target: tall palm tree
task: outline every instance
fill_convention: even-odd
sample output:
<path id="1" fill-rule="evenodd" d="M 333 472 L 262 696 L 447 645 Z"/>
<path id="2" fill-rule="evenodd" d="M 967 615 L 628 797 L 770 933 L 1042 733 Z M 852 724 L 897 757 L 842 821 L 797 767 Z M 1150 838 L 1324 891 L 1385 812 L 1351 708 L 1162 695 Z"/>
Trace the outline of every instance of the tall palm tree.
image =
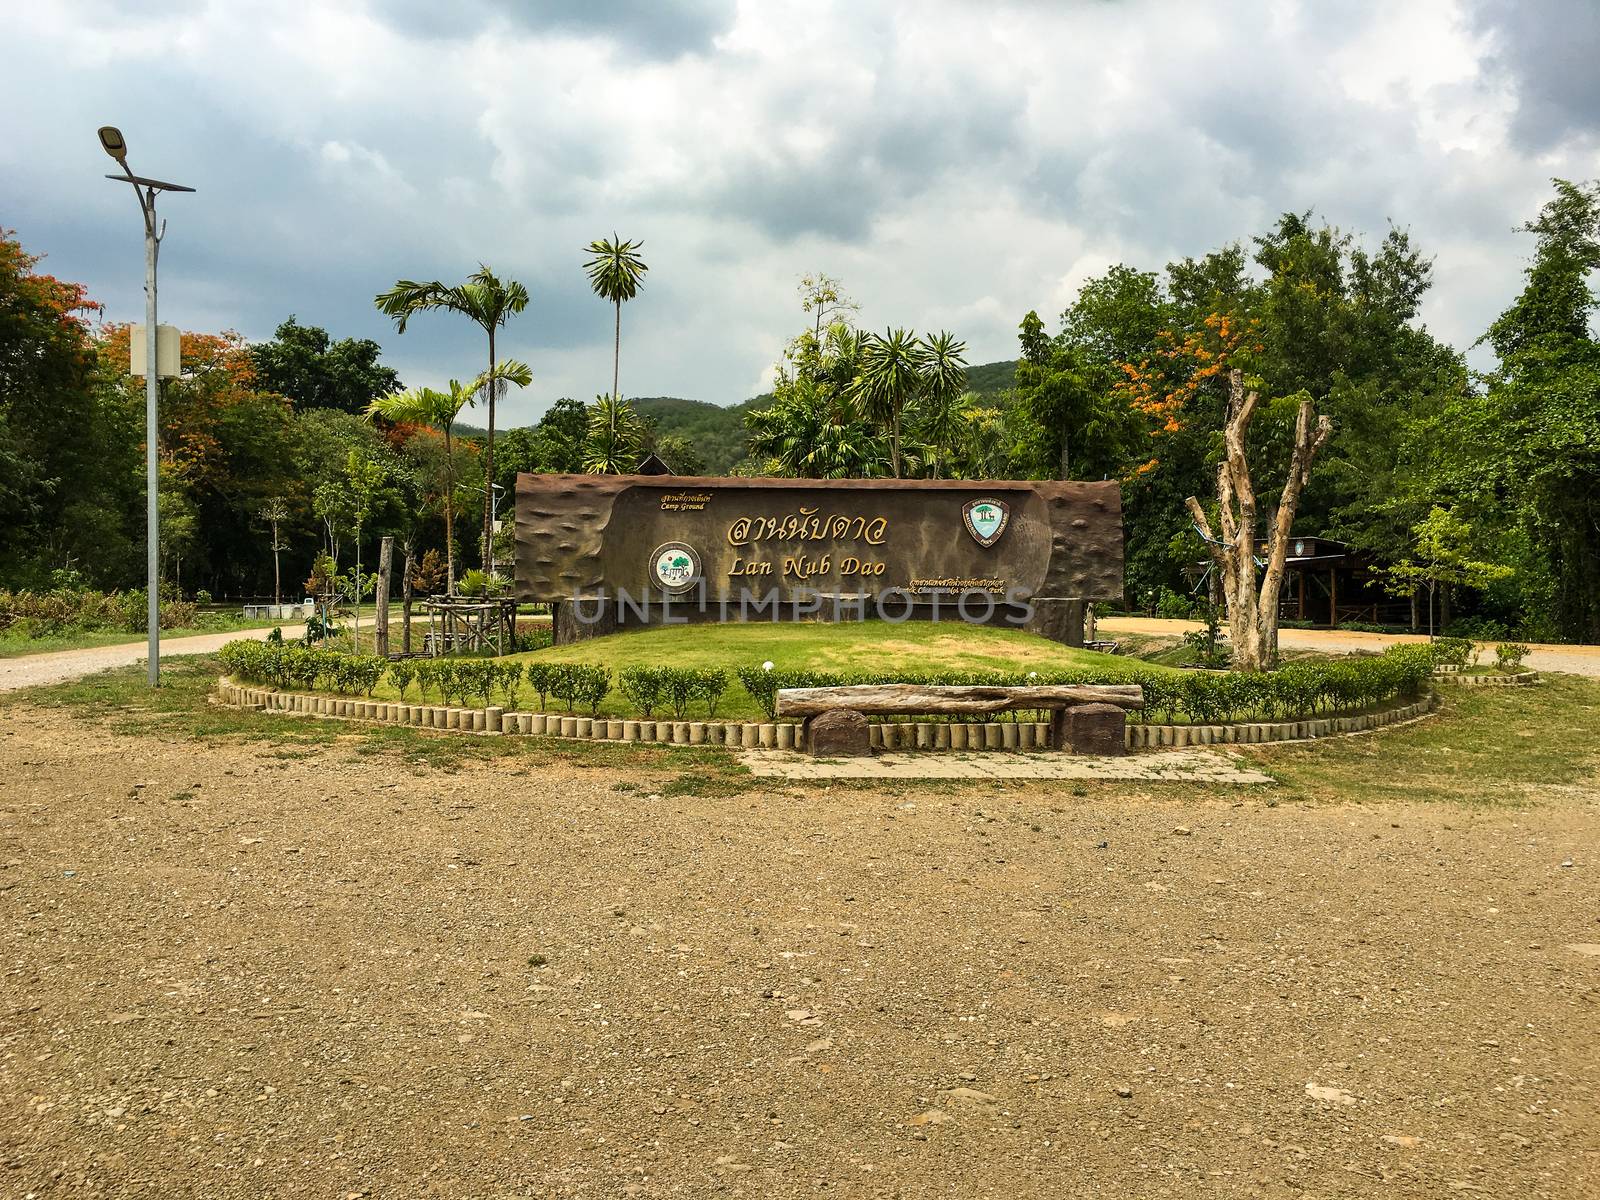
<path id="1" fill-rule="evenodd" d="M 374 297 L 379 310 L 394 319 L 399 333 L 404 333 L 410 317 L 421 311 L 443 310 L 464 315 L 484 329 L 488 338 L 489 368 L 488 422 L 485 459 L 486 478 L 493 480 L 493 467 L 496 403 L 501 380 L 493 377 L 496 367 L 496 333 L 511 317 L 523 311 L 529 302 L 528 290 L 518 281 L 500 279 L 485 263 L 462 284 L 447 285 L 439 281 L 423 282 L 399 280 L 393 288 Z M 490 556 L 491 524 L 491 506 L 485 505 L 482 539 L 483 562 L 487 564 Z"/>
<path id="2" fill-rule="evenodd" d="M 885 335 L 867 334 L 860 349 L 858 373 L 851 390 L 868 416 L 889 429 L 892 473 L 898 479 L 902 474 L 901 449 L 901 427 L 904 410 L 921 394 L 924 348 L 914 334 L 904 329 L 890 329 Z"/>
<path id="3" fill-rule="evenodd" d="M 961 397 L 966 385 L 965 343 L 957 341 L 950 333 L 942 331 L 923 340 L 920 373 L 921 390 L 926 406 L 922 421 L 922 431 L 929 443 L 933 468 L 933 478 L 940 478 L 944 459 L 960 426 Z"/>
<path id="4" fill-rule="evenodd" d="M 463 408 L 473 406 L 477 396 L 494 384 L 511 383 L 524 388 L 532 382 L 532 372 L 526 364 L 514 359 L 507 359 L 497 364 L 492 371 L 483 372 L 468 385 L 451 379 L 445 392 L 423 387 L 396 392 L 376 399 L 367 406 L 366 413 L 396 423 L 414 423 L 432 426 L 442 431 L 445 447 L 445 485 L 443 491 L 446 542 L 447 594 L 453 594 L 456 579 L 453 536 L 456 483 L 453 437 L 453 425 Z"/>
<path id="5" fill-rule="evenodd" d="M 592 289 L 597 296 L 614 304 L 615 315 L 613 387 L 610 396 L 620 401 L 619 380 L 620 352 L 620 315 L 622 303 L 635 297 L 648 268 L 638 254 L 642 247 L 642 241 L 623 241 L 614 233 L 612 239 L 602 239 L 591 242 L 585 249 L 593 257 L 583 265 Z M 616 436 L 614 427 L 611 436 L 614 441 Z"/>

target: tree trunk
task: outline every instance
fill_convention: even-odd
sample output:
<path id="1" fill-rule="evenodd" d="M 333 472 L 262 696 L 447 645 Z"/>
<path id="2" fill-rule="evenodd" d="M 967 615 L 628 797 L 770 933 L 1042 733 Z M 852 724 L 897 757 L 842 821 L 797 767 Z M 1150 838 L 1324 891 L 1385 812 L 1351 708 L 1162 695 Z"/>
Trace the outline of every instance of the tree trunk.
<path id="1" fill-rule="evenodd" d="M 455 486 L 455 480 L 451 426 L 448 422 L 444 429 L 446 454 L 445 529 L 447 557 L 447 597 L 455 594 L 455 567 L 453 543 L 453 526 L 454 518 L 453 501 Z"/>
<path id="2" fill-rule="evenodd" d="M 408 539 L 404 545 L 405 557 L 402 587 L 402 654 L 408 657 L 411 653 L 412 583 L 414 548 L 413 543 Z"/>
<path id="3" fill-rule="evenodd" d="M 393 536 L 383 536 L 381 543 L 376 594 L 375 653 L 387 657 L 389 648 L 389 603 L 393 548 Z"/>
<path id="4" fill-rule="evenodd" d="M 1207 546 L 1220 578 L 1228 612 L 1234 670 L 1255 671 L 1271 668 L 1277 657 L 1279 598 L 1294 515 L 1316 455 L 1331 433 L 1332 423 L 1326 415 L 1315 419 L 1311 400 L 1300 403 L 1289 472 L 1279 505 L 1268 530 L 1265 569 L 1257 591 L 1255 562 L 1257 507 L 1247 459 L 1247 433 L 1259 396 L 1254 392 L 1245 393 L 1240 370 L 1230 372 L 1229 416 L 1225 430 L 1226 458 L 1218 465 L 1217 480 L 1220 538 L 1214 534 L 1202 504 L 1192 495 L 1185 503 Z"/>
<path id="5" fill-rule="evenodd" d="M 354 567 L 353 581 L 352 638 L 354 653 L 360 654 L 359 629 L 359 607 L 362 593 L 361 580 L 361 531 L 359 522 L 355 528 Z"/>
<path id="6" fill-rule="evenodd" d="M 776 700 L 777 715 L 806 717 L 836 710 L 851 710 L 864 714 L 986 714 L 1023 709 L 1057 709 L 1091 703 L 1108 703 L 1128 710 L 1145 707 L 1141 685 L 1042 685 L 1032 686 L 883 684 L 807 688 L 779 689 Z"/>
<path id="7" fill-rule="evenodd" d="M 278 523 L 273 521 L 273 543 L 275 592 L 274 605 L 281 607 L 281 581 L 280 558 L 281 550 L 278 533 Z"/>
<path id="8" fill-rule="evenodd" d="M 892 415 L 892 426 L 891 430 L 892 446 L 892 471 L 895 478 L 901 478 L 900 436 L 901 432 L 901 410 L 897 405 Z"/>
<path id="9" fill-rule="evenodd" d="M 490 372 L 485 464 L 486 488 L 481 551 L 481 562 L 487 572 L 491 556 L 492 522 L 489 500 L 494 480 L 494 446 L 496 407 L 498 384 L 492 377 L 496 365 L 495 332 L 492 325 L 489 330 L 489 368 Z"/>
<path id="10" fill-rule="evenodd" d="M 1070 439 L 1070 431 L 1063 427 L 1059 472 L 1059 479 L 1065 481 L 1070 479 L 1069 453 Z"/>
<path id="11" fill-rule="evenodd" d="M 614 352 L 614 371 L 612 395 L 613 402 L 612 413 L 612 439 L 615 444 L 616 432 L 616 402 L 620 400 L 619 391 L 620 347 L 620 321 L 621 299 L 614 301 L 615 311 Z"/>

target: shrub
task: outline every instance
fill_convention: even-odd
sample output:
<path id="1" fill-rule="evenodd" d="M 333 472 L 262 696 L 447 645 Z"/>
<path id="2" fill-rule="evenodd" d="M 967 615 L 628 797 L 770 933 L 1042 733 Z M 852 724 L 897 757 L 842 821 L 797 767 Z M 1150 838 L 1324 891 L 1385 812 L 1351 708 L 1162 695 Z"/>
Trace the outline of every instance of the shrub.
<path id="1" fill-rule="evenodd" d="M 525 666 L 521 663 L 506 663 L 498 666 L 498 678 L 507 700 L 508 707 L 514 710 L 517 706 L 519 693 L 525 672 Z"/>
<path id="2" fill-rule="evenodd" d="M 553 686 L 557 664 L 545 663 L 529 663 L 526 668 L 526 677 L 528 685 L 533 688 L 539 697 L 539 706 L 541 711 L 546 710 L 548 698 Z"/>
<path id="3" fill-rule="evenodd" d="M 1465 667 L 1473 653 L 1473 642 L 1467 638 L 1453 637 L 1440 637 L 1431 644 L 1434 660 L 1438 665 L 1459 668 Z"/>
<path id="4" fill-rule="evenodd" d="M 727 688 L 729 680 L 726 670 L 718 668 L 696 670 L 696 695 L 706 703 L 708 718 L 715 719 L 716 707 Z"/>
<path id="5" fill-rule="evenodd" d="M 401 700 L 405 700 L 407 688 L 418 675 L 418 664 L 411 660 L 401 659 L 390 664 L 388 668 L 388 675 L 399 693 Z"/>
<path id="6" fill-rule="evenodd" d="M 630 667 L 619 671 L 618 682 L 619 691 L 639 712 L 645 720 L 653 719 L 655 707 L 662 701 L 666 684 L 658 668 Z"/>
<path id="7" fill-rule="evenodd" d="M 1504 670 L 1515 671 L 1520 669 L 1523 661 L 1530 651 L 1530 647 L 1524 644 L 1513 642 L 1502 642 L 1497 645 L 1496 654 L 1498 666 Z"/>
<path id="8" fill-rule="evenodd" d="M 554 664 L 550 690 L 557 698 L 565 701 L 569 713 L 574 711 L 575 705 L 584 704 L 589 707 L 591 716 L 598 712 L 598 707 L 610 690 L 611 674 L 607 668 L 582 664 Z"/>

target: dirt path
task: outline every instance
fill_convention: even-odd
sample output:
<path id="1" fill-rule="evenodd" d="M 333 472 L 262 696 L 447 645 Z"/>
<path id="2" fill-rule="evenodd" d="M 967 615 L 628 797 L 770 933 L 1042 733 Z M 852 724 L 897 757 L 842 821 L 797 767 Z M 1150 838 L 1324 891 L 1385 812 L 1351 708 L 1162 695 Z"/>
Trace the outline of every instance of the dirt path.
<path id="1" fill-rule="evenodd" d="M 758 781 L 746 795 L 703 798 L 691 776 L 540 759 L 439 770 L 350 749 L 120 736 L 63 712 L 11 705 L 0 727 L 0 901 L 6 980 L 0 1031 L 0 1190 L 15 1196 L 918 1197 L 1591 1197 L 1600 1193 L 1600 865 L 1600 810 L 1579 802 L 1518 808 L 1271 803 L 1265 793 L 1143 792 L 1128 784 L 1053 791 L 914 785 L 878 790 Z"/>
<path id="2" fill-rule="evenodd" d="M 124 644 L 19 656 L 0 659 L 0 692 L 70 680 L 112 668 L 146 662 L 147 643 L 143 640 Z M 161 642 L 160 653 L 162 658 L 215 652 L 228 642 L 244 638 L 263 640 L 271 634 L 271 627 L 215 634 L 197 635 L 166 639 Z M 298 638 L 304 635 L 304 625 L 286 624 L 281 627 L 285 638 Z"/>
<path id="3" fill-rule="evenodd" d="M 1280 629 L 1280 645 L 1286 648 L 1301 649 L 1330 653 L 1347 653 L 1360 650 L 1377 651 L 1396 644 L 1428 642 L 1426 635 L 1398 634 L 1378 634 L 1341 630 L 1312 630 Z M 1538 670 L 1600 676 L 1600 645 L 1533 644 L 1524 664 Z M 1187 632 L 1204 628 L 1199 622 L 1156 618 L 1119 617 L 1101 619 L 1096 626 L 1103 636 L 1115 637 L 1118 633 L 1165 637 L 1178 637 Z M 1493 660 L 1493 643 L 1486 643 L 1486 660 Z"/>

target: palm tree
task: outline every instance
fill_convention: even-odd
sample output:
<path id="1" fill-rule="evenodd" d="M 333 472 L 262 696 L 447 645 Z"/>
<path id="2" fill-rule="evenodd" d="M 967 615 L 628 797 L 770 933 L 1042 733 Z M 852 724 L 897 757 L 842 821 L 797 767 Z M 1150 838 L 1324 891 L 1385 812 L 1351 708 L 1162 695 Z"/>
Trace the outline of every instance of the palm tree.
<path id="1" fill-rule="evenodd" d="M 923 340 L 920 376 L 922 394 L 927 404 L 921 426 L 932 453 L 933 478 L 940 478 L 943 461 L 961 424 L 961 398 L 966 384 L 965 343 L 957 341 L 949 332 L 941 332 Z"/>
<path id="2" fill-rule="evenodd" d="M 397 331 L 403 334 L 410 317 L 419 312 L 440 309 L 464 315 L 484 329 L 488 338 L 490 390 L 488 400 L 488 422 L 485 459 L 486 478 L 493 480 L 493 463 L 496 403 L 500 380 L 493 377 L 496 367 L 496 331 L 528 306 L 529 295 L 525 286 L 514 280 L 501 280 L 487 265 L 480 263 L 480 267 L 464 284 L 448 285 L 438 281 L 422 282 L 400 279 L 392 289 L 375 297 L 377 309 L 395 320 Z M 483 526 L 483 562 L 488 563 L 492 535 L 490 506 L 486 505 Z"/>
<path id="3" fill-rule="evenodd" d="M 588 413 L 588 426 L 584 449 L 584 469 L 587 473 L 606 474 L 623 474 L 631 472 L 638 462 L 643 444 L 645 430 L 634 406 L 613 396 L 597 396 Z"/>
<path id="4" fill-rule="evenodd" d="M 622 303 L 636 295 L 648 268 L 637 252 L 642 250 L 642 241 L 623 241 L 614 233 L 612 239 L 602 239 L 591 242 L 586 249 L 593 257 L 583 265 L 596 296 L 613 303 L 615 308 L 614 365 L 612 397 L 619 398 L 620 334 L 620 315 Z M 611 435 L 614 441 L 616 435 L 614 429 Z"/>
<path id="5" fill-rule="evenodd" d="M 447 577 L 447 594 L 454 594 L 455 570 L 453 535 L 456 482 L 453 446 L 453 425 L 463 408 L 474 405 L 477 396 L 492 384 L 511 383 L 524 388 L 532 382 L 532 372 L 526 364 L 514 359 L 499 362 L 492 371 L 482 373 L 467 386 L 451 379 L 445 392 L 425 387 L 396 392 L 372 401 L 365 412 L 395 423 L 425 424 L 440 429 L 445 445 L 445 485 L 443 492 L 445 519 Z"/>
<path id="6" fill-rule="evenodd" d="M 895 478 L 901 477 L 901 424 L 904 410 L 920 393 L 922 385 L 922 364 L 925 351 L 916 336 L 905 329 L 891 329 L 884 335 L 868 334 L 860 348 L 859 371 L 851 389 L 867 416 L 889 428 L 892 472 Z"/>

